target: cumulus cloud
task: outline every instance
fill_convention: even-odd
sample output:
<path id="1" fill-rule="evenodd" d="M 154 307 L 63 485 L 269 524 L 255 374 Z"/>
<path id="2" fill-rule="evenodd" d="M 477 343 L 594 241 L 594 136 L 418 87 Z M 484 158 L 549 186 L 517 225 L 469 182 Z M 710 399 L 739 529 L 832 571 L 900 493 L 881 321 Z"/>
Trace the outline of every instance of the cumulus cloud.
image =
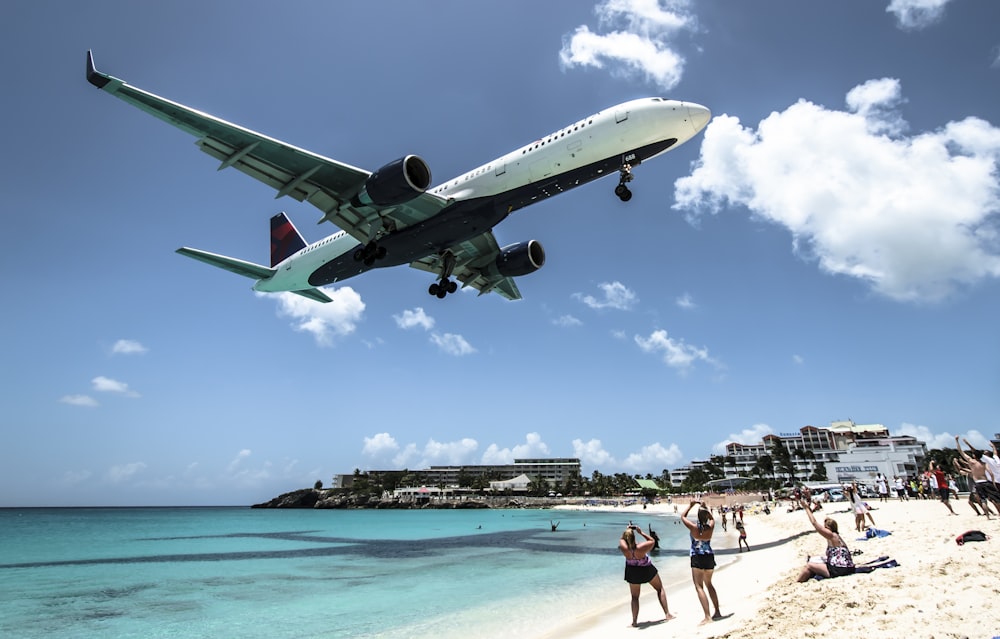
<path id="1" fill-rule="evenodd" d="M 126 464 L 113 466 L 108 471 L 106 475 L 107 480 L 113 483 L 119 483 L 130 480 L 138 473 L 145 469 L 148 466 L 142 462 L 134 462 Z"/>
<path id="2" fill-rule="evenodd" d="M 693 174 L 677 180 L 675 209 L 685 211 L 693 223 L 702 212 L 716 213 L 728 206 L 745 206 L 756 218 L 787 228 L 793 237 L 792 250 L 827 273 L 858 278 L 876 293 L 899 302 L 939 302 L 961 289 L 1000 275 L 1000 129 L 981 119 L 969 117 L 928 133 L 902 135 L 906 125 L 894 107 L 903 100 L 897 79 L 868 81 L 848 93 L 848 111 L 837 111 L 803 100 L 760 121 L 756 130 L 742 126 L 738 118 L 722 115 L 708 125 Z"/>
<path id="3" fill-rule="evenodd" d="M 598 285 L 603 294 L 602 298 L 577 293 L 573 295 L 590 308 L 598 310 L 602 309 L 629 310 L 639 301 L 636 293 L 620 282 L 616 281 L 609 283 L 602 283 Z"/>
<path id="4" fill-rule="evenodd" d="M 354 332 L 363 315 L 365 305 L 359 294 L 349 287 L 333 289 L 324 289 L 335 301 L 328 303 L 319 303 L 292 293 L 265 294 L 260 292 L 257 296 L 274 295 L 278 301 L 278 317 L 291 317 L 293 330 L 310 333 L 319 346 L 332 346 L 335 338 L 348 336 Z"/>
<path id="5" fill-rule="evenodd" d="M 683 309 L 688 310 L 692 310 L 698 307 L 689 293 L 684 293 L 682 296 L 677 298 L 676 301 L 677 306 Z"/>
<path id="6" fill-rule="evenodd" d="M 122 354 L 126 355 L 137 354 L 143 354 L 147 352 L 147 348 L 137 341 L 124 339 L 121 339 L 116 341 L 111 350 L 112 354 Z"/>
<path id="7" fill-rule="evenodd" d="M 393 458 L 392 463 L 398 468 L 406 468 L 423 469 L 435 465 L 466 465 L 475 463 L 475 454 L 478 448 L 478 442 L 470 438 L 465 438 L 452 442 L 439 442 L 431 438 L 422 448 L 413 443 L 408 444 Z"/>
<path id="8" fill-rule="evenodd" d="M 682 452 L 675 443 L 666 448 L 658 442 L 643 447 L 639 452 L 628 455 L 621 465 L 634 472 L 655 472 L 675 465 L 683 458 Z"/>
<path id="9" fill-rule="evenodd" d="M 227 468 L 229 472 L 233 472 L 237 470 L 241 463 L 252 455 L 252 451 L 249 449 L 242 449 L 236 456 L 229 464 Z"/>
<path id="10" fill-rule="evenodd" d="M 550 449 L 537 432 L 527 433 L 524 443 L 517 445 L 512 448 L 501 448 L 496 444 L 491 444 L 484 452 L 480 463 L 488 465 L 493 464 L 513 464 L 515 459 L 525 459 L 546 457 L 551 456 Z"/>
<path id="11" fill-rule="evenodd" d="M 926 443 L 928 449 L 936 449 L 955 448 L 955 436 L 957 435 L 980 449 L 989 448 L 989 438 L 977 430 L 971 429 L 964 432 L 952 433 L 948 431 L 940 432 L 934 432 L 927 426 L 904 423 L 895 431 L 896 435 L 911 436 Z M 968 450 L 963 440 L 963 450 Z"/>
<path id="12" fill-rule="evenodd" d="M 449 333 L 439 334 L 434 332 L 431 336 L 430 341 L 437 346 L 444 352 L 450 355 L 459 356 L 474 354 L 477 351 L 460 335 Z"/>
<path id="13" fill-rule="evenodd" d="M 137 397 L 141 396 L 137 392 L 130 390 L 127 383 L 122 382 L 102 376 L 99 376 L 92 379 L 92 386 L 95 391 L 102 392 L 107 392 L 119 394 L 129 397 Z"/>
<path id="14" fill-rule="evenodd" d="M 582 24 L 572 33 L 564 36 L 559 56 L 564 69 L 579 67 L 607 68 L 615 76 L 629 78 L 638 77 L 665 90 L 670 90 L 677 86 L 683 74 L 685 58 L 674 49 L 674 39 L 682 32 L 695 30 L 695 18 L 688 12 L 689 0 L 605 0 L 594 7 L 598 22 L 597 32 Z"/>
<path id="15" fill-rule="evenodd" d="M 81 394 L 76 394 L 74 395 L 67 395 L 60 398 L 59 402 L 75 406 L 88 407 L 90 408 L 99 406 L 98 402 L 90 396 Z"/>
<path id="16" fill-rule="evenodd" d="M 886 11 L 894 15 L 898 26 L 905 30 L 917 30 L 925 28 L 939 21 L 943 16 L 945 8 L 950 0 L 890 0 Z"/>
<path id="17" fill-rule="evenodd" d="M 608 468 L 614 461 L 612 455 L 604 449 L 601 440 L 596 439 L 592 439 L 586 442 L 579 439 L 572 440 L 573 456 L 580 459 L 582 466 L 601 468 Z"/>
<path id="18" fill-rule="evenodd" d="M 726 445 L 733 442 L 748 445 L 752 445 L 759 444 L 764 436 L 774 432 L 770 425 L 759 423 L 744 429 L 737 433 L 732 433 L 724 440 L 715 444 L 712 448 L 713 453 L 721 455 L 726 453 Z"/>
<path id="19" fill-rule="evenodd" d="M 583 322 L 572 315 L 566 314 L 552 320 L 552 323 L 557 326 L 564 327 L 582 326 Z"/>
<path id="20" fill-rule="evenodd" d="M 648 353 L 661 354 L 665 364 L 682 372 L 689 371 L 697 362 L 704 362 L 716 366 L 720 365 L 709 354 L 707 349 L 693 346 L 685 343 L 683 339 L 670 338 L 666 330 L 660 329 L 653 332 L 647 337 L 636 335 L 634 340 L 641 350 Z"/>
<path id="21" fill-rule="evenodd" d="M 398 315 L 392 315 L 398 327 L 405 330 L 417 327 L 429 330 L 434 327 L 435 321 L 433 318 L 427 315 L 422 307 L 418 307 L 412 310 L 404 310 L 402 314 Z"/>
<path id="22" fill-rule="evenodd" d="M 379 433 L 369 437 L 365 437 L 362 449 L 363 454 L 370 457 L 380 457 L 387 454 L 392 454 L 399 450 L 399 445 L 393 437 L 388 433 Z"/>

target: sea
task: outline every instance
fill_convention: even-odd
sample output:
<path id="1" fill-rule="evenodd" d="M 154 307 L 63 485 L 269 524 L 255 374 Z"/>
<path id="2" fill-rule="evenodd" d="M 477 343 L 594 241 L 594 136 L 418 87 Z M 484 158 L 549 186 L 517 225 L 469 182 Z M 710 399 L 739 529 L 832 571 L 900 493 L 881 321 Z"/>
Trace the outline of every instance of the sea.
<path id="1" fill-rule="evenodd" d="M 194 508 L 44 508 L 0 509 L 0 637 L 15 639 L 96 637 L 109 638 L 245 638 L 436 637 L 541 637 L 620 600 L 623 623 L 629 620 L 627 587 L 617 543 L 630 517 L 640 526 L 652 526 L 661 539 L 662 552 L 653 560 L 666 579 L 669 572 L 686 577 L 687 535 L 675 516 L 598 509 L 364 510 L 255 509 L 244 507 Z"/>

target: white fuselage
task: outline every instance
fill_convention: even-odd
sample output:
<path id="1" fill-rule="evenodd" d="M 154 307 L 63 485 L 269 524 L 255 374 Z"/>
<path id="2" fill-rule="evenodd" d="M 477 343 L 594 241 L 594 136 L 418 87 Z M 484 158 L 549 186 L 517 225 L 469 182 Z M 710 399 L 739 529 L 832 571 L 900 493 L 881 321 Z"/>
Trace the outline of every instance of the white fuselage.
<path id="1" fill-rule="evenodd" d="M 543 191 L 535 192 L 525 188 L 538 183 L 556 182 L 558 178 L 621 155 L 621 163 L 638 164 L 677 146 L 695 136 L 708 122 L 711 111 L 700 105 L 659 98 L 646 98 L 620 104 L 573 123 L 555 132 L 428 190 L 432 194 L 452 202 L 480 199 L 495 199 L 522 189 L 526 200 L 509 209 L 513 210 L 554 194 Z M 276 275 L 254 284 L 254 290 L 272 292 L 311 288 L 307 278 L 321 266 L 335 259 L 348 259 L 360 243 L 342 230 L 298 251 L 276 266 Z M 677 140 L 661 151 L 643 158 L 629 158 L 630 151 L 668 141 Z M 556 192 L 562 192 L 583 182 L 571 180 L 569 184 L 559 183 Z M 618 174 L 613 170 L 602 174 Z"/>

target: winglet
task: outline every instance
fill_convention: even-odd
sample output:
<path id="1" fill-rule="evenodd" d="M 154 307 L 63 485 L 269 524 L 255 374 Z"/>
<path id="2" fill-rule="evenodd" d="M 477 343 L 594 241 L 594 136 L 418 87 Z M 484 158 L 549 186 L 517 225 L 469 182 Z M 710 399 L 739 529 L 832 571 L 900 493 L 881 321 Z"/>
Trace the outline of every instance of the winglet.
<path id="1" fill-rule="evenodd" d="M 87 50 L 87 79 L 91 84 L 100 89 L 102 89 L 113 79 L 110 77 L 97 71 L 94 62 L 92 50 Z"/>

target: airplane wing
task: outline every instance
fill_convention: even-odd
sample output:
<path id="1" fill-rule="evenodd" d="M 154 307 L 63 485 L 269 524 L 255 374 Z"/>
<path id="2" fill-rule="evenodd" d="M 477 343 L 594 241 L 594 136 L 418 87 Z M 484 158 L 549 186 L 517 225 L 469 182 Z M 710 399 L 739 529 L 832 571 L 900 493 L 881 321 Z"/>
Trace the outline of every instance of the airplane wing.
<path id="1" fill-rule="evenodd" d="M 330 221 L 363 243 L 369 241 L 374 234 L 370 233 L 373 224 L 382 229 L 383 218 L 389 218 L 397 228 L 403 228 L 431 217 L 447 205 L 448 201 L 432 194 L 424 193 L 404 204 L 384 207 L 372 206 L 353 207 L 349 200 L 360 192 L 371 173 L 290 145 L 131 86 L 122 80 L 95 70 L 92 51 L 87 51 L 87 79 L 94 86 L 196 137 L 200 149 L 220 161 L 219 170 L 233 167 L 277 190 L 276 198 L 288 195 L 299 201 L 308 201 L 324 213 L 323 221 Z"/>
<path id="2" fill-rule="evenodd" d="M 496 267 L 495 263 L 501 249 L 490 230 L 469 240 L 450 247 L 456 261 L 452 275 L 463 283 L 463 287 L 470 286 L 478 290 L 480 295 L 494 291 L 509 300 L 520 300 L 521 295 L 513 278 L 501 275 Z M 439 274 L 442 268 L 441 255 L 434 254 L 413 262 L 409 265 L 417 269 Z"/>

